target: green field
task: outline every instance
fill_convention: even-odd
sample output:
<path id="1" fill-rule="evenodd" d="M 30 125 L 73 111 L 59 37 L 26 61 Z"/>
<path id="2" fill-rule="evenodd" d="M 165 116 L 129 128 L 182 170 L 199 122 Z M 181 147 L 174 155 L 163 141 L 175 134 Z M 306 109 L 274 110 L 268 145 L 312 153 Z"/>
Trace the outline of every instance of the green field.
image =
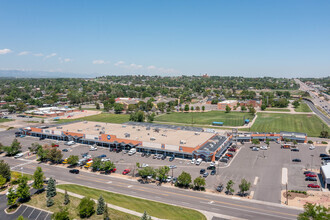
<path id="1" fill-rule="evenodd" d="M 316 137 L 319 136 L 322 130 L 323 126 L 330 132 L 329 127 L 322 122 L 317 116 L 312 114 L 308 115 L 305 114 L 303 115 L 285 114 L 267 113 L 257 113 L 258 117 L 253 125 L 250 130 L 250 131 L 261 132 L 278 132 L 283 131 L 298 132 L 307 133 L 308 136 Z M 241 129 L 244 130 L 248 130 L 250 129 Z"/>
<path id="2" fill-rule="evenodd" d="M 201 219 L 203 220 L 206 219 L 204 215 L 199 212 L 195 210 L 185 208 L 177 206 L 174 206 L 158 202 L 151 201 L 119 194 L 101 190 L 86 187 L 78 185 L 70 184 L 64 184 L 62 185 L 58 185 L 57 187 L 74 193 L 90 197 L 96 199 L 101 195 L 103 196 L 104 200 L 108 203 L 118 206 L 122 207 L 142 213 L 145 211 L 150 215 L 158 218 L 165 219 L 175 219 L 179 220 L 184 219 L 194 220 Z"/>
<path id="3" fill-rule="evenodd" d="M 299 107 L 294 110 L 297 112 L 312 112 L 308 105 L 305 103 L 301 102 L 299 106 L 297 106 Z"/>
<path id="4" fill-rule="evenodd" d="M 61 119 L 56 122 L 58 123 L 62 123 L 76 121 L 92 121 L 110 123 L 123 123 L 129 121 L 129 115 L 123 114 L 115 114 L 105 113 L 101 113 L 101 114 L 90 116 L 84 117 L 77 119 Z"/>
<path id="5" fill-rule="evenodd" d="M 4 122 L 8 122 L 13 120 L 11 119 L 10 119 L 0 118 L 0 123 Z"/>
<path id="6" fill-rule="evenodd" d="M 69 216 L 73 219 L 80 219 L 80 218 L 77 213 L 78 208 L 77 208 L 80 202 L 80 200 L 81 199 L 70 196 L 70 202 L 67 206 L 63 205 L 64 198 L 64 194 L 60 193 L 57 192 L 57 196 L 53 197 L 54 203 L 54 205 L 50 207 L 46 207 L 46 193 L 44 192 L 40 194 L 36 194 L 32 196 L 30 201 L 27 204 L 38 208 L 45 209 L 52 212 L 59 212 L 61 207 L 65 207 L 68 208 Z M 139 217 L 132 215 L 113 209 L 108 208 L 108 211 L 110 219 L 123 220 L 134 220 L 132 219 L 136 220 L 140 219 Z M 103 220 L 103 215 L 96 215 L 96 213 L 95 213 L 88 219 L 93 220 Z M 96 209 L 96 204 L 95 206 L 95 211 Z"/>
<path id="7" fill-rule="evenodd" d="M 285 108 L 266 108 L 265 111 L 270 111 L 285 112 L 290 112 L 290 110 Z"/>
<path id="8" fill-rule="evenodd" d="M 188 125 L 194 124 L 203 125 L 212 125 L 212 122 L 216 121 L 219 122 L 224 122 L 223 126 L 242 126 L 244 122 L 244 116 L 246 120 L 247 119 L 252 120 L 253 116 L 249 113 L 234 112 L 226 113 L 222 111 L 211 111 L 207 112 L 203 112 L 185 113 L 177 112 L 168 114 L 164 114 L 159 116 L 155 118 L 155 122 L 165 122 L 180 123 Z"/>

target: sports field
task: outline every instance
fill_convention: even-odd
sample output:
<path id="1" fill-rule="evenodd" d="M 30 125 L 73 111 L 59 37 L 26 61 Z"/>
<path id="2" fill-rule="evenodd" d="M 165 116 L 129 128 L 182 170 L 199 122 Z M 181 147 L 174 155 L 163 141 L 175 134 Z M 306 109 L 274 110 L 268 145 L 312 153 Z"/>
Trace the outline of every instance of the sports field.
<path id="1" fill-rule="evenodd" d="M 317 116 L 312 114 L 304 115 L 285 114 L 267 113 L 257 113 L 258 117 L 253 125 L 249 131 L 262 132 L 276 132 L 285 131 L 298 132 L 307 133 L 308 136 L 312 136 L 314 137 L 319 136 L 321 131 L 322 131 L 323 125 L 326 130 L 330 132 L 329 127 L 322 122 Z"/>
<path id="2" fill-rule="evenodd" d="M 286 108 L 266 108 L 265 111 L 270 111 L 285 112 L 290 112 L 290 110 Z"/>
<path id="3" fill-rule="evenodd" d="M 294 110 L 297 112 L 312 112 L 308 105 L 305 103 L 301 102 L 299 106 L 297 106 L 299 107 Z"/>
<path id="4" fill-rule="evenodd" d="M 110 123 L 123 123 L 129 121 L 129 115 L 123 114 L 115 114 L 105 113 L 101 113 L 101 114 L 84 117 L 76 119 L 61 119 L 56 122 L 58 123 L 62 123 L 76 121 L 92 121 Z"/>
<path id="5" fill-rule="evenodd" d="M 253 116 L 249 113 L 234 112 L 226 113 L 222 111 L 211 111 L 207 112 L 203 112 L 185 113 L 177 112 L 168 114 L 164 114 L 159 116 L 155 118 L 155 122 L 165 122 L 180 123 L 188 125 L 194 124 L 203 125 L 212 125 L 212 122 L 216 121 L 217 122 L 224 122 L 223 126 L 242 126 L 244 122 L 244 118 L 247 119 L 252 120 Z"/>

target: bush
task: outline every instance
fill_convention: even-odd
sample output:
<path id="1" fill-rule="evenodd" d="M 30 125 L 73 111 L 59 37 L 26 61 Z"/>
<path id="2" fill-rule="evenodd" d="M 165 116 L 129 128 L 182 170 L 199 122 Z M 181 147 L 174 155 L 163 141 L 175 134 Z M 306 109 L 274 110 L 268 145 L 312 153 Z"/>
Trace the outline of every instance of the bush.
<path id="1" fill-rule="evenodd" d="M 320 142 L 323 144 L 328 144 L 328 142 L 324 141 Z"/>
<path id="2" fill-rule="evenodd" d="M 313 144 L 313 141 L 309 140 L 308 139 L 308 144 Z"/>
<path id="3" fill-rule="evenodd" d="M 78 207 L 78 212 L 80 217 L 83 218 L 87 218 L 94 214 L 95 210 L 94 208 L 95 204 L 95 202 L 91 199 L 88 197 L 84 197 L 80 202 L 80 203 Z"/>

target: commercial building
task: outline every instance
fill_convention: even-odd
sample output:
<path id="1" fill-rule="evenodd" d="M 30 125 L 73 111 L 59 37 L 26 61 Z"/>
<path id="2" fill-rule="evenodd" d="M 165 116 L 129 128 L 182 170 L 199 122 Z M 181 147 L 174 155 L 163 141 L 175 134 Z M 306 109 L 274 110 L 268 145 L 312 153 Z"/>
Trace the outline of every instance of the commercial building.
<path id="1" fill-rule="evenodd" d="M 219 110 L 224 110 L 222 111 L 226 110 L 226 106 L 229 106 L 232 110 L 236 105 L 237 107 L 237 102 L 238 104 L 237 100 L 227 100 L 225 101 L 219 102 L 217 105 Z"/>
<path id="2" fill-rule="evenodd" d="M 25 111 L 25 114 L 32 115 L 34 115 L 46 117 L 52 117 L 63 116 L 66 114 L 74 112 L 79 112 L 80 110 L 64 107 L 45 107 L 41 108 L 38 108 L 34 110 L 31 110 Z"/>
<path id="3" fill-rule="evenodd" d="M 268 140 L 278 142 L 287 140 L 290 141 L 297 141 L 297 143 L 307 143 L 307 134 L 303 133 L 289 132 L 283 131 L 279 133 L 258 133 L 260 132 L 254 133 L 243 133 L 233 134 L 233 139 L 236 140 L 236 137 L 238 142 L 250 142 L 254 139 L 258 139 L 260 141 L 264 141 Z"/>
<path id="4" fill-rule="evenodd" d="M 329 188 L 330 190 L 330 164 L 326 164 L 328 165 L 321 166 L 320 172 L 321 172 L 322 179 L 324 187 L 325 188 Z"/>
<path id="5" fill-rule="evenodd" d="M 115 124 L 85 121 L 50 127 L 29 127 L 22 129 L 22 133 L 33 136 L 66 141 L 74 141 L 78 143 L 102 146 L 108 148 L 127 149 L 136 148 L 138 152 L 144 152 L 156 154 L 174 155 L 174 156 L 188 159 L 193 157 L 198 158 L 202 158 L 208 161 L 215 159 L 215 155 L 230 139 L 230 137 L 222 136 L 207 130 L 177 126 L 171 128 L 165 125 L 158 125 L 156 128 L 144 123 L 136 125 L 126 124 Z"/>

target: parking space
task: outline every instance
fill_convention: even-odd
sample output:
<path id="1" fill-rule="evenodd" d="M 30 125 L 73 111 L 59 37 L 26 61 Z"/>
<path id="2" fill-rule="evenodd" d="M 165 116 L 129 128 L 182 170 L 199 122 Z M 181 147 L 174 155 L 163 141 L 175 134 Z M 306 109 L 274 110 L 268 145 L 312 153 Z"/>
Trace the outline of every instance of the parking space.
<path id="1" fill-rule="evenodd" d="M 49 212 L 44 211 L 33 207 L 25 206 L 27 205 L 22 205 L 13 216 L 9 216 L 11 217 L 7 219 L 15 219 L 19 216 L 23 216 L 25 220 L 26 219 L 41 220 L 50 220 L 52 214 Z"/>

